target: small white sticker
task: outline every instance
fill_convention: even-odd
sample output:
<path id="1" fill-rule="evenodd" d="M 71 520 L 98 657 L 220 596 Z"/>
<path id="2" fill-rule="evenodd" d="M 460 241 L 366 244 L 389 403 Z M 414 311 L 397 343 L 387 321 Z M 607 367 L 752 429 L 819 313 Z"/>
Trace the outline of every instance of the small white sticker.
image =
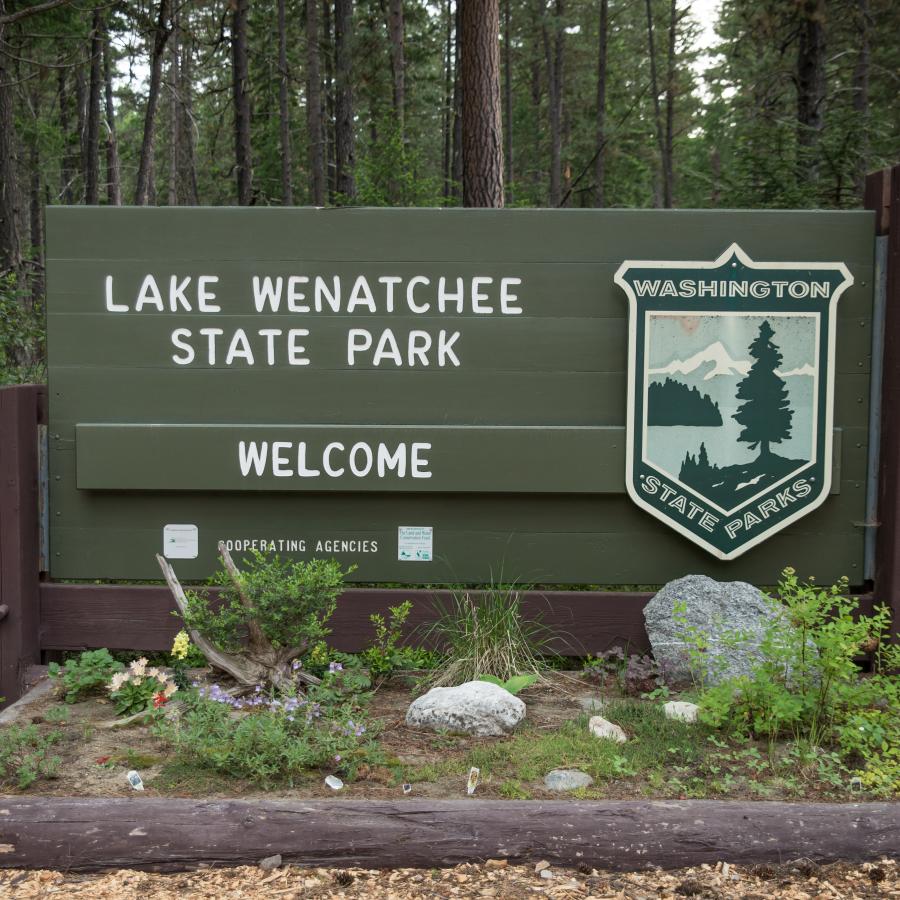
<path id="1" fill-rule="evenodd" d="M 433 526 L 398 526 L 398 561 L 433 561 Z"/>
<path id="2" fill-rule="evenodd" d="M 195 559 L 198 555 L 198 526 L 190 524 L 169 524 L 164 527 L 163 542 L 164 556 L 169 559 Z"/>

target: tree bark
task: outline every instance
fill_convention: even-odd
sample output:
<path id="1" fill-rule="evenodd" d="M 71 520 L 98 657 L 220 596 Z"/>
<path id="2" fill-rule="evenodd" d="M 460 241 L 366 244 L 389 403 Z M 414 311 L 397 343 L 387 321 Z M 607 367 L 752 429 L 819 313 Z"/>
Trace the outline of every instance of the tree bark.
<path id="1" fill-rule="evenodd" d="M 649 58 L 651 74 L 651 90 L 654 106 L 654 118 L 659 158 L 660 175 L 656 180 L 658 185 L 660 181 L 665 182 L 665 143 L 660 102 L 657 72 L 656 51 L 651 0 L 646 0 L 647 27 Z M 658 187 L 654 191 L 654 205 L 659 207 L 661 199 Z M 663 183 L 663 195 L 667 191 Z"/>
<path id="2" fill-rule="evenodd" d="M 293 205 L 291 128 L 289 94 L 289 80 L 287 56 L 287 41 L 285 0 L 277 0 L 277 14 L 279 38 L 278 47 L 279 81 L 280 148 L 281 152 L 281 181 L 282 205 L 287 206 Z M 313 1 L 307 5 L 316 6 Z"/>
<path id="3" fill-rule="evenodd" d="M 334 13 L 335 91 L 335 191 L 342 201 L 352 203 L 356 198 L 355 169 L 355 145 L 353 111 L 352 74 L 352 20 L 353 0 L 335 0 Z"/>
<path id="4" fill-rule="evenodd" d="M 80 175 L 81 198 L 83 202 L 86 185 L 86 174 L 88 166 L 87 156 L 86 123 L 86 116 L 88 91 L 86 87 L 81 62 L 75 65 L 75 93 L 77 144 L 78 156 L 77 169 Z"/>
<path id="5" fill-rule="evenodd" d="M 678 18 L 677 9 L 677 0 L 670 0 L 670 20 L 669 24 L 666 90 L 666 126 L 664 152 L 662 161 L 663 169 L 663 206 L 668 209 L 672 208 L 674 200 L 674 111 L 676 91 L 676 43 Z"/>
<path id="6" fill-rule="evenodd" d="M 67 89 L 66 68 L 60 55 L 58 62 L 58 76 L 57 89 L 59 112 L 59 124 L 63 142 L 60 170 L 60 198 L 65 204 L 70 205 L 74 202 L 74 197 L 72 185 L 74 179 L 71 148 L 72 138 L 70 132 L 69 105 L 69 94 Z"/>
<path id="7" fill-rule="evenodd" d="M 598 47 L 597 107 L 596 114 L 596 156 L 594 164 L 594 207 L 601 208 L 605 206 L 606 130 L 606 99 L 608 60 L 608 0 L 600 0 Z"/>
<path id="8" fill-rule="evenodd" d="M 193 40 L 190 30 L 181 34 L 181 55 L 179 69 L 179 103 L 181 115 L 180 135 L 181 139 L 179 166 L 183 191 L 182 202 L 188 205 L 195 206 L 199 204 L 199 192 L 197 180 L 195 142 L 195 124 L 193 116 Z"/>
<path id="9" fill-rule="evenodd" d="M 405 43 L 404 10 L 403 0 L 389 0 L 388 15 L 388 29 L 391 51 L 392 91 L 394 112 L 399 129 L 400 138 L 402 142 L 405 132 Z"/>
<path id="10" fill-rule="evenodd" d="M 864 195 L 865 179 L 868 173 L 870 148 L 869 141 L 869 86 L 870 64 L 870 23 L 869 0 L 857 0 L 857 24 L 859 48 L 853 75 L 853 107 L 856 114 L 855 126 L 859 134 L 858 156 L 855 168 L 854 186 L 857 198 L 861 201 Z"/>
<path id="11" fill-rule="evenodd" d="M 85 203 L 89 205 L 97 205 L 99 201 L 100 169 L 99 162 L 99 127 L 101 112 L 100 103 L 102 76 L 103 24 L 101 9 L 97 8 L 93 12 L 91 38 L 91 57 L 85 142 L 86 142 L 85 163 Z"/>
<path id="12" fill-rule="evenodd" d="M 444 100 L 442 112 L 442 167 L 443 197 L 445 201 L 452 195 L 452 173 L 451 169 L 452 149 L 452 134 L 455 121 L 454 96 L 454 90 L 455 82 L 453 60 L 453 25 L 452 0 L 445 0 L 445 18 L 446 32 L 444 54 Z"/>
<path id="13" fill-rule="evenodd" d="M 824 69 L 825 51 L 824 0 L 805 0 L 801 8 L 802 17 L 797 65 L 797 103 L 798 141 L 797 176 L 801 183 L 812 184 L 818 180 L 818 143 L 824 124 L 825 73 Z"/>
<path id="14" fill-rule="evenodd" d="M 253 199 L 251 139 L 250 132 L 249 66 L 248 57 L 247 20 L 249 0 L 234 0 L 233 7 L 231 35 L 233 103 L 234 109 L 235 162 L 235 168 L 238 204 L 242 206 L 250 206 Z"/>
<path id="15" fill-rule="evenodd" d="M 306 0 L 307 80 L 307 120 L 309 159 L 309 179 L 310 199 L 313 206 L 325 206 L 326 182 L 323 146 L 324 136 L 322 109 L 322 93 L 319 39 L 319 13 L 318 0 Z"/>
<path id="16" fill-rule="evenodd" d="M 325 89 L 323 101 L 323 115 L 325 139 L 325 149 L 326 181 L 329 201 L 333 203 L 335 199 L 335 122 L 334 71 L 334 51 L 331 0 L 323 0 L 323 34 L 325 51 L 324 80 Z"/>
<path id="17" fill-rule="evenodd" d="M 505 115 L 504 128 L 505 145 L 504 150 L 506 197 L 506 201 L 512 201 L 512 184 L 514 175 L 513 162 L 513 101 L 512 78 L 512 41 L 510 8 L 511 0 L 503 0 L 504 32 L 503 57 L 504 65 L 504 111 Z"/>
<path id="18" fill-rule="evenodd" d="M 465 207 L 504 207 L 503 175 L 503 153 L 500 90 L 499 18 L 499 0 L 463 0 L 461 12 L 461 50 L 462 130 L 463 170 L 463 199 Z"/>
<path id="19" fill-rule="evenodd" d="M 135 205 L 144 206 L 148 204 L 151 193 L 152 172 L 154 163 L 154 146 L 155 122 L 161 84 L 163 55 L 170 32 L 169 27 L 171 0 L 159 0 L 159 10 L 153 37 L 150 78 L 147 103 L 145 111 L 143 133 L 135 192 Z"/>
<path id="20" fill-rule="evenodd" d="M 15 161 L 17 152 L 11 75 L 7 68 L 5 55 L 0 52 L 0 271 L 12 270 L 17 273 L 21 270 L 22 258 L 18 223 L 19 209 L 18 185 Z M 0 0 L 0 18 L 6 14 L 5 0 Z M 0 43 L 4 37 L 5 26 L 0 24 Z"/>
<path id="21" fill-rule="evenodd" d="M 111 53 L 108 29 L 104 35 L 103 52 L 103 60 L 105 91 L 106 158 L 107 196 L 108 205 L 121 206 L 122 201 L 120 167 L 119 163 L 113 91 Z"/>
<path id="22" fill-rule="evenodd" d="M 454 15 L 454 34 L 453 101 L 453 122 L 451 164 L 451 196 L 459 201 L 462 197 L 463 183 L 463 127 L 461 65 L 462 48 L 461 21 L 461 14 L 460 10 L 463 0 L 455 0 Z"/>
<path id="23" fill-rule="evenodd" d="M 561 160 L 562 138 L 561 126 L 562 118 L 562 95 L 564 32 L 562 21 L 564 9 L 562 0 L 555 0 L 555 10 L 553 20 L 553 36 L 552 41 L 548 31 L 545 13 L 542 6 L 541 25 L 548 85 L 550 140 L 550 179 L 549 202 L 551 207 L 559 207 L 562 197 L 562 165 Z"/>

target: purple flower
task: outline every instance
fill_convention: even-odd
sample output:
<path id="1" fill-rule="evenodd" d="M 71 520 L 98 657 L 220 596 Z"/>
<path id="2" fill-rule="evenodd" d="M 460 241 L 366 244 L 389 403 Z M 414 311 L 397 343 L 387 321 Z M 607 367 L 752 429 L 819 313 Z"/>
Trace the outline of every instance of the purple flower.
<path id="1" fill-rule="evenodd" d="M 337 662 L 329 662 L 329 672 L 333 674 L 340 671 L 343 671 L 343 667 L 341 663 Z"/>
<path id="2" fill-rule="evenodd" d="M 338 763 L 342 760 L 341 754 L 337 754 L 334 756 L 334 760 L 337 764 Z"/>
<path id="3" fill-rule="evenodd" d="M 295 659 L 292 663 L 291 667 L 293 671 L 296 671 L 302 667 L 302 662 L 299 660 Z"/>

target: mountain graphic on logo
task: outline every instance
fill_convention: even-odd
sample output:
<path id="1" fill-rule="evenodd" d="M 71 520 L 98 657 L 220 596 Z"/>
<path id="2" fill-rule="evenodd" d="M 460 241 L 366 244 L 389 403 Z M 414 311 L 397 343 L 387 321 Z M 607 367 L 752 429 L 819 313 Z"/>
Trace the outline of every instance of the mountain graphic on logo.
<path id="1" fill-rule="evenodd" d="M 648 370 L 649 375 L 671 375 L 675 374 L 686 375 L 693 373 L 702 366 L 712 363 L 712 367 L 704 374 L 703 381 L 709 380 L 716 376 L 728 375 L 733 376 L 746 375 L 750 368 L 751 362 L 733 359 L 721 341 L 716 341 L 704 349 L 684 360 L 675 359 L 664 367 Z"/>
<path id="2" fill-rule="evenodd" d="M 816 372 L 814 367 L 808 363 L 804 363 L 802 366 L 788 371 L 780 371 L 776 370 L 775 374 L 781 377 L 804 376 L 815 376 Z"/>

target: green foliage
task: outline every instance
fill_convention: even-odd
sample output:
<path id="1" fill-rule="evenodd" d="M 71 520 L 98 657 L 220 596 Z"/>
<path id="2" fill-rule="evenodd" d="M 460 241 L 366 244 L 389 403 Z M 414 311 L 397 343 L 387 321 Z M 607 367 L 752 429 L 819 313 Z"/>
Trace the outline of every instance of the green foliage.
<path id="1" fill-rule="evenodd" d="M 82 652 L 77 659 L 68 659 L 62 667 L 57 663 L 50 663 L 48 673 L 51 678 L 58 679 L 58 689 L 67 703 L 73 703 L 92 693 L 97 693 L 105 689 L 112 675 L 123 670 L 123 665 L 112 657 L 107 648 Z"/>
<path id="2" fill-rule="evenodd" d="M 503 688 L 514 695 L 531 686 L 538 681 L 538 676 L 534 674 L 527 674 L 523 675 L 515 675 L 505 681 L 492 675 L 480 675 L 477 680 L 483 681 L 495 684 Z"/>
<path id="3" fill-rule="evenodd" d="M 223 570 L 212 577 L 211 583 L 221 588 L 220 603 L 213 608 L 206 593 L 188 592 L 188 604 L 184 620 L 187 629 L 198 631 L 221 648 L 233 652 L 240 650 L 247 623 L 252 621 L 259 625 L 264 635 L 275 648 L 295 648 L 297 656 L 329 634 L 326 624 L 335 609 L 337 596 L 341 593 L 346 573 L 335 560 L 283 561 L 276 555 L 270 559 L 257 550 L 251 550 L 251 556 L 245 560 L 241 573 L 241 585 L 248 602 L 246 607 L 228 573 Z"/>
<path id="4" fill-rule="evenodd" d="M 546 667 L 541 658 L 553 637 L 549 629 L 538 621 L 526 617 L 522 611 L 520 589 L 513 586 L 496 585 L 479 592 L 455 591 L 447 604 L 436 598 L 434 602 L 436 619 L 425 632 L 445 653 L 444 665 L 425 680 L 432 686 L 463 683 L 488 674 L 505 681 L 515 676 L 531 674 L 541 677 Z"/>
<path id="5" fill-rule="evenodd" d="M 174 745 L 176 761 L 267 787 L 294 783 L 318 769 L 340 772 L 352 778 L 361 762 L 377 760 L 377 747 L 363 711 L 369 695 L 364 691 L 370 682 L 360 670 L 349 671 L 336 664 L 324 676 L 323 685 L 310 687 L 305 697 L 289 693 L 266 695 L 261 690 L 248 699 L 234 699 L 217 687 L 188 695 L 186 710 L 177 722 L 162 725 L 162 734 Z"/>
<path id="6" fill-rule="evenodd" d="M 402 630 L 412 609 L 412 602 L 407 600 L 396 606 L 389 608 L 389 619 L 386 623 L 384 616 L 376 613 L 369 617 L 375 628 L 375 639 L 372 646 L 363 651 L 362 658 L 375 678 L 386 678 L 398 668 L 402 660 L 397 645 L 402 636 Z"/>
<path id="7" fill-rule="evenodd" d="M 770 741 L 786 736 L 819 767 L 828 747 L 834 747 L 844 763 L 857 765 L 864 784 L 875 792 L 886 793 L 900 789 L 900 760 L 895 752 L 900 740 L 900 646 L 888 644 L 890 612 L 882 606 L 871 616 L 860 615 L 856 601 L 846 596 L 846 579 L 826 589 L 799 581 L 792 569 L 785 569 L 778 590 L 780 602 L 773 600 L 773 615 L 761 645 L 761 659 L 749 676 L 729 679 L 705 689 L 700 696 L 701 719 L 711 726 Z M 862 675 L 855 660 L 866 651 L 875 653 L 873 673 Z"/>
<path id="8" fill-rule="evenodd" d="M 33 724 L 22 727 L 12 725 L 0 729 L 0 786 L 6 788 L 14 785 L 21 789 L 25 789 L 39 779 L 56 777 L 61 760 L 58 756 L 51 755 L 50 749 L 62 736 L 60 731 L 54 731 L 44 734 Z"/>
<path id="9" fill-rule="evenodd" d="M 0 272 L 0 385 L 42 381 L 44 377 L 44 347 L 46 335 L 43 304 L 34 302 L 28 284 L 21 285 L 14 272 Z"/>

